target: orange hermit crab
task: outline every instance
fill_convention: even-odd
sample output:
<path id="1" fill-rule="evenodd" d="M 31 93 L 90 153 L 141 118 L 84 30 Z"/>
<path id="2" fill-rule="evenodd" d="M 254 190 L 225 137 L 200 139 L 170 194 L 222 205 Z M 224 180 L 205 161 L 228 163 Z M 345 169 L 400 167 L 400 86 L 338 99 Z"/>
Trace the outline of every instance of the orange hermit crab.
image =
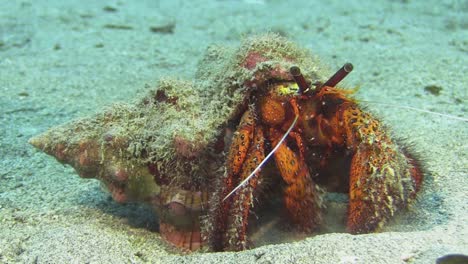
<path id="1" fill-rule="evenodd" d="M 259 176 L 261 167 L 271 155 L 285 185 L 284 190 L 284 205 L 288 219 L 299 231 L 311 232 L 322 224 L 321 199 L 321 191 L 318 186 L 329 191 L 341 191 L 349 194 L 349 203 L 346 230 L 352 233 L 365 233 L 377 230 L 399 209 L 405 207 L 410 200 L 414 198 L 421 185 L 422 175 L 419 163 L 404 149 L 395 144 L 378 120 L 360 109 L 355 101 L 348 97 L 348 92 L 334 88 L 354 67 L 348 62 L 325 83 L 314 83 L 312 89 L 303 76 L 298 67 L 291 67 L 291 75 L 296 82 L 273 81 L 257 89 L 233 137 L 226 164 L 227 174 L 224 185 L 222 202 L 218 210 L 218 227 L 221 234 L 215 244 L 227 249 L 241 250 L 247 247 L 246 239 L 248 220 L 255 189 L 261 180 Z M 270 143 L 268 148 L 266 142 Z"/>
<path id="2" fill-rule="evenodd" d="M 285 208 L 287 222 L 300 231 L 309 233 L 324 224 L 322 198 L 324 192 L 341 192 L 349 195 L 346 229 L 352 233 L 374 232 L 414 198 L 421 185 L 423 176 L 419 163 L 406 149 L 395 142 L 379 121 L 361 109 L 346 91 L 334 87 L 353 67 L 348 63 L 327 81 L 319 64 L 307 51 L 276 35 L 269 34 L 248 39 L 236 50 L 215 46 L 209 48 L 193 82 L 165 78 L 144 97 L 134 104 L 118 104 L 97 115 L 54 128 L 30 140 L 31 144 L 54 156 L 61 162 L 72 165 L 81 177 L 99 179 L 109 190 L 114 200 L 120 203 L 132 201 L 150 203 L 159 214 L 159 230 L 163 239 L 183 249 L 240 250 L 248 248 L 249 234 L 252 223 L 251 212 L 253 205 L 267 193 L 282 197 L 281 205 Z"/>

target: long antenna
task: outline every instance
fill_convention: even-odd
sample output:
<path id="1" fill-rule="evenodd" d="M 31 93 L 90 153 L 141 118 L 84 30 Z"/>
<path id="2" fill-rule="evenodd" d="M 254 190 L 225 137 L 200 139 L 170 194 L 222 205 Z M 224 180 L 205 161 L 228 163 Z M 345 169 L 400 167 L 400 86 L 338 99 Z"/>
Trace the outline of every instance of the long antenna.
<path id="1" fill-rule="evenodd" d="M 453 115 L 442 113 L 432 111 L 418 108 L 410 106 L 400 105 L 388 103 L 384 103 L 371 101 L 359 100 L 359 102 L 364 102 L 368 104 L 374 104 L 388 106 L 394 107 L 402 109 L 406 109 L 427 113 L 444 117 L 452 119 L 461 121 L 468 122 L 468 118 L 455 116 Z"/>

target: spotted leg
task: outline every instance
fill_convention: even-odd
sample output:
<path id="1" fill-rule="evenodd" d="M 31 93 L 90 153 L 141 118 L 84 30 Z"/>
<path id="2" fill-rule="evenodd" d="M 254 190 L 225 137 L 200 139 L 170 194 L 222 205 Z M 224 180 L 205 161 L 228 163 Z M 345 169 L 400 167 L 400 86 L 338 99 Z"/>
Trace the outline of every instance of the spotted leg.
<path id="1" fill-rule="evenodd" d="M 293 151 L 283 142 L 274 154 L 276 164 L 281 175 L 287 185 L 284 191 L 284 198 L 285 206 L 292 223 L 296 226 L 298 230 L 306 232 L 311 232 L 322 222 L 321 205 L 321 201 L 318 190 L 312 181 L 307 166 L 301 156 Z M 270 140 L 275 147 L 283 134 L 274 129 L 270 129 Z"/>
<path id="2" fill-rule="evenodd" d="M 227 250 L 243 250 L 248 247 L 247 232 L 248 219 L 251 206 L 253 202 L 253 193 L 257 185 L 260 171 L 257 171 L 255 176 L 250 179 L 247 183 L 233 195 L 232 204 L 228 213 L 228 219 L 226 232 L 227 236 L 225 243 Z M 264 151 L 264 134 L 261 127 L 256 127 L 254 132 L 255 132 L 246 157 L 241 169 L 237 177 L 240 182 L 247 178 L 259 165 L 261 161 L 265 158 Z"/>
<path id="3" fill-rule="evenodd" d="M 348 110 L 344 110 L 343 115 L 347 130 L 347 140 L 350 149 L 354 149 L 354 155 L 351 162 L 348 217 L 347 222 L 347 230 L 352 233 L 366 233 L 379 230 L 395 213 L 405 207 L 414 198 L 422 179 L 422 173 L 417 161 L 405 154 L 405 150 L 395 144 L 382 128 L 379 122 L 368 114 L 361 111 L 355 107 Z"/>
<path id="4" fill-rule="evenodd" d="M 226 177 L 222 186 L 221 199 L 223 199 L 243 180 L 250 175 L 264 158 L 264 134 L 261 128 L 255 126 L 255 120 L 251 111 L 246 111 L 243 116 L 237 130 L 234 134 L 227 158 L 226 167 Z M 249 212 L 252 202 L 252 193 L 257 185 L 258 173 L 242 187 L 226 199 L 221 201 L 219 208 L 215 213 L 217 215 L 215 222 L 217 229 L 215 232 L 216 236 L 211 243 L 214 250 L 242 250 L 247 248 L 247 228 Z"/>

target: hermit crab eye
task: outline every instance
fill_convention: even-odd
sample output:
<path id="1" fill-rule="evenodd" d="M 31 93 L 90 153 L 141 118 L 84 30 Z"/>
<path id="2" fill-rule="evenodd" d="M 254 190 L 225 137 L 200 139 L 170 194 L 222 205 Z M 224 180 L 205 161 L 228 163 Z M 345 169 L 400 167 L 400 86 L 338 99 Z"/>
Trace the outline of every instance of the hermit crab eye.
<path id="1" fill-rule="evenodd" d="M 285 84 L 281 84 L 277 86 L 277 90 L 280 95 L 292 95 L 300 93 L 300 89 L 301 90 L 297 83 L 289 83 Z"/>
<path id="2" fill-rule="evenodd" d="M 301 72 L 300 68 L 296 66 L 292 66 L 290 69 L 290 72 L 297 84 L 299 88 L 298 93 L 301 94 L 309 88 L 309 86 L 306 81 Z"/>

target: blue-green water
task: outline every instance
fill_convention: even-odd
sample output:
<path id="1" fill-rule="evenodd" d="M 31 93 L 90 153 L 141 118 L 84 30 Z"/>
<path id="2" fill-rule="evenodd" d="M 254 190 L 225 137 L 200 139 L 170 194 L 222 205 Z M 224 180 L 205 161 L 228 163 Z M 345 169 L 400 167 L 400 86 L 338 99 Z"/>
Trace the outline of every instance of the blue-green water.
<path id="1" fill-rule="evenodd" d="M 246 263 L 261 261 L 275 263 L 433 263 L 438 257 L 451 253 L 467 254 L 466 193 L 468 127 L 465 122 L 420 113 L 382 104 L 411 106 L 466 118 L 468 94 L 466 69 L 467 61 L 467 1 L 265 1 L 144 1 L 134 2 L 56 1 L 0 1 L 0 224 L 0 263 L 158 263 L 203 262 Z M 79 178 L 73 169 L 38 151 L 28 144 L 28 139 L 54 126 L 92 114 L 115 102 L 133 102 L 162 77 L 171 76 L 192 80 L 204 51 L 211 44 L 238 46 L 242 37 L 267 31 L 276 32 L 310 50 L 333 70 L 349 60 L 356 66 L 353 72 L 342 84 L 346 87 L 361 87 L 355 96 L 388 125 L 397 137 L 406 138 L 425 161 L 428 175 L 419 197 L 409 211 L 387 225 L 383 233 L 359 236 L 337 233 L 316 236 L 299 242 L 282 244 L 236 253 L 178 255 L 162 241 L 156 229 L 154 213 L 148 208 L 136 205 L 123 206 L 114 202 L 95 180 Z M 430 93 L 427 87 L 440 87 L 439 94 Z M 275 238 L 275 231 L 266 230 Z"/>

